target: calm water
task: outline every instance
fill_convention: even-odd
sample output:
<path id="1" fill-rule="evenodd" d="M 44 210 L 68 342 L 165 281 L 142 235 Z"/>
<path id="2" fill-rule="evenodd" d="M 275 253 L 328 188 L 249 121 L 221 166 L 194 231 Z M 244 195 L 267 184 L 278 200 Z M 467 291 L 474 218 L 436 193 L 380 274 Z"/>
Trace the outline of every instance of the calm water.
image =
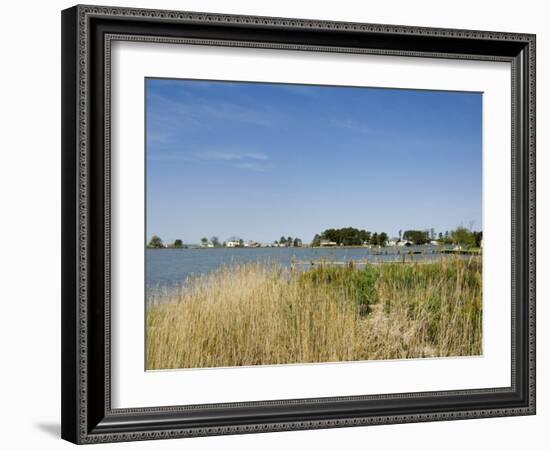
<path id="1" fill-rule="evenodd" d="M 222 266 L 234 263 L 263 262 L 278 263 L 289 268 L 292 260 L 304 261 L 317 260 L 321 258 L 336 261 L 380 260 L 387 261 L 401 261 L 404 254 L 408 260 L 422 258 L 439 258 L 441 255 L 435 246 L 420 246 L 418 247 L 391 247 L 378 250 L 373 250 L 366 248 L 241 248 L 229 249 L 225 248 L 215 249 L 147 249 L 146 257 L 147 273 L 147 288 L 149 292 L 181 286 L 190 275 L 198 275 L 210 272 Z M 422 253 L 409 255 L 410 251 Z"/>

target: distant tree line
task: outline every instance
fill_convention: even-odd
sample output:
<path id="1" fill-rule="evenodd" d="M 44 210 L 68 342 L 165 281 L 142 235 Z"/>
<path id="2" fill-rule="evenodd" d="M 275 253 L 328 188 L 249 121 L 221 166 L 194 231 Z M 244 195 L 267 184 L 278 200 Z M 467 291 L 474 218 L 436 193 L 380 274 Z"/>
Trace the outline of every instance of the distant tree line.
<path id="1" fill-rule="evenodd" d="M 363 229 L 359 229 L 351 227 L 344 227 L 346 228 L 334 229 L 333 228 L 324 230 L 321 234 L 316 234 L 313 239 L 311 246 L 320 246 L 323 240 L 336 243 L 338 245 L 351 246 L 368 244 L 369 245 L 376 245 L 385 246 L 388 240 L 388 236 L 386 232 L 376 233 L 378 232 L 372 233 Z"/>
<path id="2" fill-rule="evenodd" d="M 274 245 L 280 246 L 293 247 L 301 247 L 302 245 L 302 240 L 299 238 L 293 238 L 290 236 L 286 237 L 282 236 L 281 237 L 278 241 L 276 240 L 274 241 Z"/>
<path id="3" fill-rule="evenodd" d="M 158 235 L 153 235 L 148 244 L 147 245 L 148 248 L 188 248 L 181 239 L 175 239 L 173 243 L 166 244 Z M 297 237 L 293 238 L 290 236 L 286 237 L 282 236 L 279 240 L 275 240 L 274 243 L 276 246 L 295 247 L 302 247 L 302 240 Z M 203 236 L 200 240 L 200 245 L 204 247 L 210 247 L 219 248 L 228 246 L 226 240 L 222 243 L 217 236 L 213 236 L 209 239 Z M 233 244 L 232 247 L 246 247 L 247 245 L 244 240 L 236 236 L 232 236 L 227 240 Z M 256 246 L 260 246 L 260 244 L 250 241 Z"/>
<path id="4" fill-rule="evenodd" d="M 422 245 L 430 241 L 430 232 L 427 230 L 406 230 L 403 234 L 403 240 L 412 242 L 414 244 L 418 245 Z"/>
<path id="5" fill-rule="evenodd" d="M 218 237 L 217 236 L 213 236 L 209 239 L 206 237 L 202 237 L 200 241 L 202 246 L 208 246 L 208 244 L 211 244 L 211 246 L 217 248 L 222 247 L 222 245 Z"/>
<path id="6" fill-rule="evenodd" d="M 162 240 L 159 236 L 155 235 L 153 235 L 148 245 L 149 248 L 164 248 L 165 246 Z"/>
<path id="7" fill-rule="evenodd" d="M 470 230 L 463 226 L 459 226 L 459 227 L 452 231 L 451 232 L 447 231 L 441 236 L 441 242 L 445 244 L 456 244 L 464 246 L 477 247 L 481 247 L 481 244 L 483 236 L 482 231 L 474 231 Z"/>
<path id="8" fill-rule="evenodd" d="M 429 230 L 413 230 L 399 231 L 399 241 L 406 241 L 416 245 L 423 245 L 432 241 L 437 241 L 441 244 L 454 245 L 459 245 L 467 247 L 481 247 L 483 235 L 481 231 L 474 231 L 463 226 L 459 226 L 455 230 L 436 233 L 433 228 Z M 356 246 L 363 245 L 386 246 L 389 239 L 388 234 L 384 232 L 372 232 L 351 227 L 346 227 L 337 229 L 331 228 L 315 235 L 311 243 L 312 246 L 321 246 L 323 241 L 345 246 Z M 148 244 L 147 248 L 187 248 L 181 239 L 175 239 L 172 243 L 166 244 L 158 235 L 153 235 Z M 302 239 L 282 236 L 279 240 L 274 241 L 274 246 L 295 247 L 302 247 Z M 217 236 L 213 236 L 209 239 L 205 237 L 201 238 L 201 245 L 218 248 L 226 246 L 226 242 L 221 243 Z M 239 247 L 245 246 L 244 240 L 233 236 L 229 241 L 238 242 Z"/>
<path id="9" fill-rule="evenodd" d="M 433 229 L 429 230 L 407 230 L 402 234 L 403 240 L 411 242 L 416 245 L 422 245 L 431 241 L 435 240 L 442 244 L 480 247 L 482 239 L 482 231 L 474 231 L 462 226 L 458 226 L 455 230 L 442 232 L 436 235 Z"/>
<path id="10" fill-rule="evenodd" d="M 184 248 L 186 247 L 181 239 L 175 239 L 173 243 L 169 244 L 165 244 L 162 239 L 158 236 L 157 235 L 153 235 L 147 246 L 149 248 Z"/>

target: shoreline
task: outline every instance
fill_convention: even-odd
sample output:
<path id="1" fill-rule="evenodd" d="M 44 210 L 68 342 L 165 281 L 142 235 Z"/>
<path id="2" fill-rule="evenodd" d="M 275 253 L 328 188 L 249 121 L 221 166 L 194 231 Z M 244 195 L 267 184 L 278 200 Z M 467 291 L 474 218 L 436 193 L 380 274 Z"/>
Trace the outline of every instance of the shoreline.
<path id="1" fill-rule="evenodd" d="M 271 246 L 257 247 L 205 247 L 196 246 L 178 247 L 164 247 L 160 248 L 156 247 L 150 247 L 146 246 L 146 250 L 248 250 L 267 249 L 271 250 L 286 249 L 326 249 L 330 250 L 339 249 L 362 249 L 378 251 L 390 249 L 404 250 L 411 249 L 417 250 L 421 248 L 437 249 L 442 246 L 430 245 L 395 246 L 376 247 L 376 248 L 358 245 L 345 246 L 308 246 L 286 247 L 275 247 Z M 481 249 L 477 248 L 455 250 L 448 248 L 441 248 L 438 252 L 447 253 L 465 252 L 468 253 L 481 253 Z"/>

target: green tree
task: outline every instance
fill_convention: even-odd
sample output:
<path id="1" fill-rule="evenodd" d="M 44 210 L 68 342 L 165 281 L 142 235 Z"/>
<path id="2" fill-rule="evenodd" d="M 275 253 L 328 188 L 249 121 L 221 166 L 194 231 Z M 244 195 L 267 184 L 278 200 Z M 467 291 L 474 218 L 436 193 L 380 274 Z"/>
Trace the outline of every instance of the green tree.
<path id="1" fill-rule="evenodd" d="M 359 245 L 361 245 L 365 243 L 370 243 L 371 238 L 371 234 L 370 232 L 363 229 L 364 230 L 360 230 L 359 235 L 359 240 L 361 241 Z"/>
<path id="2" fill-rule="evenodd" d="M 244 241 L 243 239 L 239 239 L 239 247 L 243 247 L 244 245 Z"/>
<path id="3" fill-rule="evenodd" d="M 478 231 L 480 232 L 474 232 L 475 246 L 477 247 L 481 247 L 482 241 L 482 231 Z"/>
<path id="4" fill-rule="evenodd" d="M 164 246 L 162 239 L 158 236 L 157 235 L 153 235 L 148 245 L 148 247 L 153 248 L 163 248 Z"/>
<path id="5" fill-rule="evenodd" d="M 286 242 L 287 242 L 287 246 L 291 247 L 293 243 L 293 241 L 292 237 L 288 236 Z"/>
<path id="6" fill-rule="evenodd" d="M 382 246 L 386 246 L 387 240 L 388 242 L 388 237 L 387 233 L 383 232 L 381 232 L 378 237 L 379 245 Z"/>
<path id="7" fill-rule="evenodd" d="M 173 247 L 176 248 L 181 248 L 183 247 L 183 243 L 181 239 L 176 239 L 174 242 Z"/>
<path id="8" fill-rule="evenodd" d="M 216 236 L 212 236 L 210 240 L 214 247 L 220 247 L 221 245 L 218 237 Z"/>
<path id="9" fill-rule="evenodd" d="M 201 239 L 201 245 L 206 246 L 208 243 L 208 238 L 204 237 L 202 238 Z"/>
<path id="10" fill-rule="evenodd" d="M 453 231 L 451 236 L 453 243 L 465 246 L 471 245 L 475 245 L 476 240 L 474 234 L 469 230 L 463 226 L 459 226 L 456 230 Z"/>
<path id="11" fill-rule="evenodd" d="M 424 231 L 420 230 L 408 230 L 404 232 L 403 236 L 404 240 L 406 240 L 410 241 L 414 244 L 419 245 L 426 244 L 424 243 L 428 242 L 429 232 Z"/>
<path id="12" fill-rule="evenodd" d="M 286 245 L 287 241 L 286 243 L 286 238 L 284 236 L 280 236 L 282 237 L 279 240 L 279 244 L 282 245 Z"/>
<path id="13" fill-rule="evenodd" d="M 302 246 L 302 242 L 301 239 L 297 238 L 295 238 L 293 244 L 294 247 L 300 247 Z"/>
<path id="14" fill-rule="evenodd" d="M 379 237 L 380 236 L 377 232 L 375 237 L 372 233 L 363 229 L 358 229 L 351 227 L 344 227 L 346 228 L 334 229 L 332 228 L 324 230 L 321 234 L 316 234 L 313 239 L 312 246 L 319 246 L 321 241 L 324 240 L 334 242 L 338 245 L 353 246 L 359 246 L 368 243 L 378 245 Z M 386 235 L 386 241 L 387 239 L 387 233 Z"/>

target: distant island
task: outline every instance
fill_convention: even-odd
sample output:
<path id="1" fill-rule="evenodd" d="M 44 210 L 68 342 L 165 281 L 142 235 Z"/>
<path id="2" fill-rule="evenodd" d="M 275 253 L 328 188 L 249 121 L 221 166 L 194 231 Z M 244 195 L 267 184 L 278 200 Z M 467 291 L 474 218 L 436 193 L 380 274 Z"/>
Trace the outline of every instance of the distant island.
<path id="1" fill-rule="evenodd" d="M 463 226 L 459 226 L 454 230 L 436 233 L 434 229 L 424 230 L 400 230 L 397 237 L 390 238 L 386 232 L 373 232 L 362 229 L 347 227 L 337 229 L 331 228 L 315 235 L 310 243 L 304 243 L 299 237 L 283 236 L 272 242 L 259 242 L 252 240 L 246 240 L 233 236 L 222 242 L 216 235 L 210 238 L 204 237 L 196 244 L 185 244 L 182 239 L 176 239 L 171 242 L 165 242 L 159 235 L 153 235 L 146 247 L 152 249 L 173 249 L 196 248 L 208 249 L 215 248 L 269 248 L 292 247 L 360 247 L 375 248 L 399 246 L 405 247 L 415 245 L 455 245 L 457 249 L 468 248 L 482 248 L 482 231 L 471 230 Z"/>

